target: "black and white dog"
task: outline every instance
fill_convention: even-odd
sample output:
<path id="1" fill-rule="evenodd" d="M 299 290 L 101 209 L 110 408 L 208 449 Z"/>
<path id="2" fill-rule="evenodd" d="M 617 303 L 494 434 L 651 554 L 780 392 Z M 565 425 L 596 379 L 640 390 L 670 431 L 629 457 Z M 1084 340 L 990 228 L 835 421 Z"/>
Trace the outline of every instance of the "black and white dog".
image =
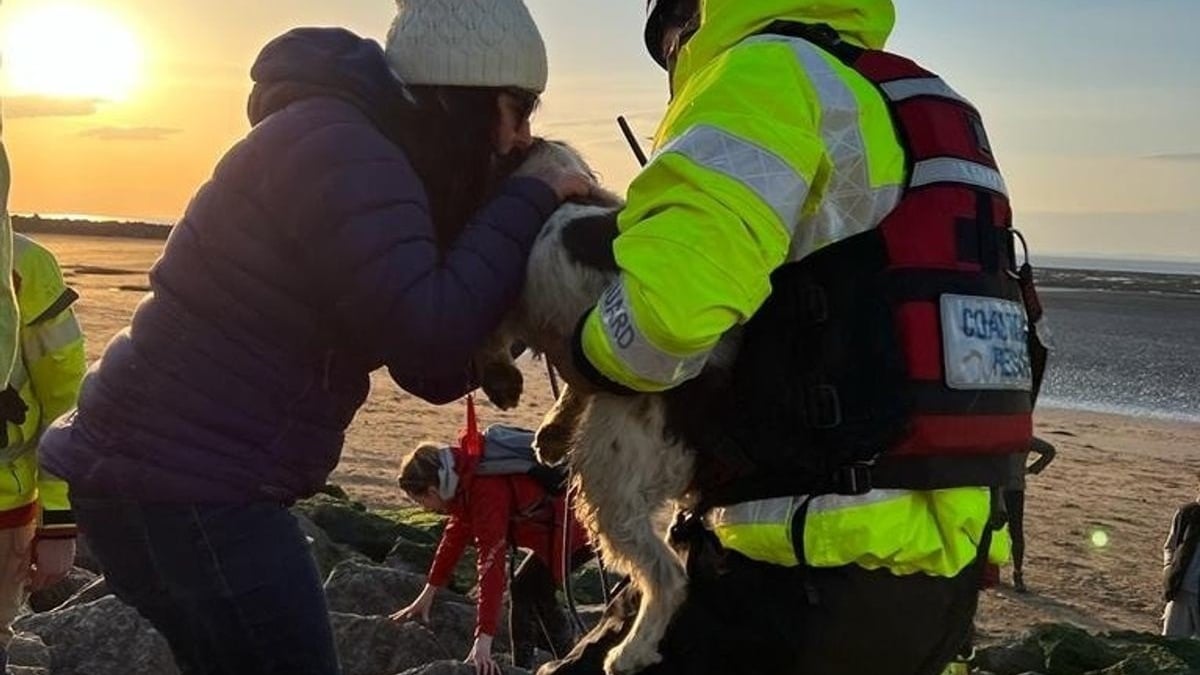
<path id="1" fill-rule="evenodd" d="M 629 635 L 609 653 L 604 666 L 609 675 L 634 673 L 661 660 L 657 648 L 670 620 L 686 596 L 686 573 L 682 562 L 655 527 L 654 516 L 669 503 L 687 507 L 695 459 L 685 440 L 690 421 L 679 417 L 686 407 L 671 399 L 676 393 L 623 396 L 602 392 L 583 397 L 567 387 L 544 420 L 536 439 L 541 460 L 554 464 L 567 452 L 578 494 L 576 512 L 598 541 L 605 559 L 619 571 L 629 574 L 641 593 L 640 609 Z M 538 352 L 542 336 L 572 336 L 578 321 L 619 277 L 612 246 L 617 234 L 617 215 L 624 203 L 615 195 L 603 192 L 588 203 L 565 203 L 548 219 L 531 252 L 523 295 L 486 350 L 475 359 L 486 395 L 503 409 L 515 405 L 521 390 L 521 377 L 510 356 L 509 346 L 519 339 Z M 592 173 L 578 153 L 565 144 L 541 140 L 517 173 L 528 173 L 548 164 Z M 736 338 L 727 335 L 709 358 L 701 377 L 728 374 L 736 354 Z"/>

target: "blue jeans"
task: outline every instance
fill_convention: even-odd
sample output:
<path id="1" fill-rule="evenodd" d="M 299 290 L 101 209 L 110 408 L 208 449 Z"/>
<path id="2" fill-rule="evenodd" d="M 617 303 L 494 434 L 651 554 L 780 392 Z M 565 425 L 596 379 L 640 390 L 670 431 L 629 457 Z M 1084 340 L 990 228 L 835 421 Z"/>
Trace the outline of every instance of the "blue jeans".
<path id="1" fill-rule="evenodd" d="M 263 503 L 232 505 L 151 504 L 115 499 L 71 497 L 77 520 L 117 597 L 136 608 L 166 638 L 183 675 L 340 675 L 339 667 L 321 581 L 306 540 L 290 512 L 282 505 Z"/>

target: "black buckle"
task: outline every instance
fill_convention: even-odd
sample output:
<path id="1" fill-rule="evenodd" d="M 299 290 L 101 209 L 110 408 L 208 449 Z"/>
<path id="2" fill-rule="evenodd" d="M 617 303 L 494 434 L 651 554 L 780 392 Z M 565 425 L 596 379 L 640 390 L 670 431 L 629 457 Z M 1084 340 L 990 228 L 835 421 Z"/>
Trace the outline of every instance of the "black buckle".
<path id="1" fill-rule="evenodd" d="M 837 494 L 849 496 L 859 496 L 867 493 L 873 489 L 872 468 L 869 464 L 856 463 L 840 466 L 834 480 Z"/>
<path id="2" fill-rule="evenodd" d="M 842 419 L 839 396 L 836 387 L 829 385 L 814 385 L 808 389 L 807 403 L 808 423 L 810 429 L 831 429 L 841 425 Z"/>

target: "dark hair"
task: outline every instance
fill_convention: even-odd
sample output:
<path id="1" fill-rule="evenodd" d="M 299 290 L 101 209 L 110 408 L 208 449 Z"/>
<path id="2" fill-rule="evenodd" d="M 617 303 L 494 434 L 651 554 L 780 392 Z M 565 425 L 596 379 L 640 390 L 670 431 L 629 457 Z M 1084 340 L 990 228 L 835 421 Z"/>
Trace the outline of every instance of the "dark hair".
<path id="1" fill-rule="evenodd" d="M 397 481 L 399 487 L 404 491 L 412 495 L 419 495 L 427 492 L 430 488 L 439 486 L 440 451 L 442 446 L 428 441 L 422 443 L 407 457 L 402 461 Z"/>
<path id="2" fill-rule="evenodd" d="M 405 128 L 399 130 L 399 140 L 425 187 L 436 231 L 439 250 L 445 251 L 461 233 L 472 214 L 486 202 L 498 182 L 496 172 L 498 165 L 494 147 L 497 126 L 500 118 L 499 99 L 502 90 L 497 88 L 434 86 L 413 86 L 408 88 L 416 102 L 402 122 Z"/>

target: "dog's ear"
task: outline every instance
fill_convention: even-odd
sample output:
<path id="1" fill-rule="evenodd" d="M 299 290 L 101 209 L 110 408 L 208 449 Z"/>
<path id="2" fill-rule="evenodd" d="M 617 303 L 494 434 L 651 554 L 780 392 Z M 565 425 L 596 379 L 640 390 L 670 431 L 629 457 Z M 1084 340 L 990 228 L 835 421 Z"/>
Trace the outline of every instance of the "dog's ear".
<path id="1" fill-rule="evenodd" d="M 618 271 L 612 244 L 618 235 L 617 220 L 617 211 L 584 216 L 573 220 L 562 231 L 562 241 L 564 248 L 573 262 L 587 267 L 610 272 Z"/>

